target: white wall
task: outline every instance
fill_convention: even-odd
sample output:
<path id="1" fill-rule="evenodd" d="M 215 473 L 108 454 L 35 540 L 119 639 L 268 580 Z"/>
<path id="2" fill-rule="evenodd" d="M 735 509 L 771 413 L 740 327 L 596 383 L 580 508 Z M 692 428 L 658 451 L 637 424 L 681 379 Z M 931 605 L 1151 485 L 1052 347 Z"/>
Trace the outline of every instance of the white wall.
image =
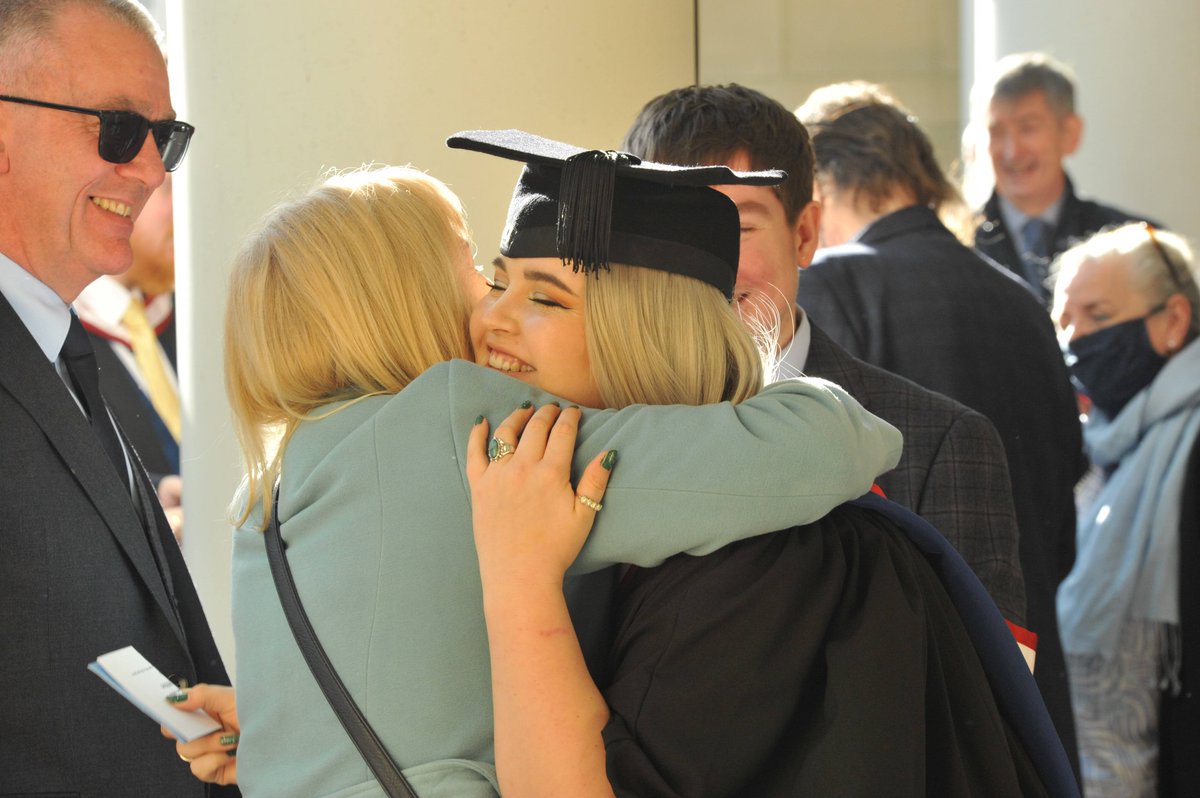
<path id="1" fill-rule="evenodd" d="M 1077 77 L 1077 107 L 1085 122 L 1083 144 L 1067 166 L 1080 190 L 1105 202 L 1147 214 L 1196 241 L 1200 236 L 1200 203 L 1195 202 L 1195 183 L 1200 174 L 1200 108 L 1194 82 L 1200 66 L 1200 4 L 1193 0 L 1059 0 L 962 0 L 964 19 L 973 18 L 978 29 L 963 38 L 981 49 L 993 48 L 996 56 L 1031 50 L 1045 51 L 1074 67 Z M 974 79 L 971 66 L 976 59 L 965 52 L 963 77 L 967 87 Z M 988 19 L 995 19 L 994 30 L 989 31 Z"/>
<path id="2" fill-rule="evenodd" d="M 694 80 L 693 4 L 688 0 L 607 0 L 602 4 L 562 0 L 410 0 L 406 2 L 303 0 L 168 0 L 173 95 L 179 115 L 199 129 L 176 183 L 180 366 L 184 403 L 185 554 L 223 654 L 233 663 L 229 615 L 229 530 L 224 512 L 240 473 L 222 382 L 221 323 L 228 266 L 243 235 L 275 201 L 312 183 L 327 166 L 354 166 L 364 162 L 412 163 L 449 182 L 466 202 L 482 260 L 492 259 L 518 165 L 478 154 L 446 150 L 443 139 L 462 128 L 520 127 L 582 145 L 614 147 L 635 114 L 649 97 Z"/>
<path id="3" fill-rule="evenodd" d="M 815 89 L 838 81 L 863 80 L 885 84 L 918 118 L 934 144 L 940 162 L 948 168 L 959 156 L 960 119 L 958 89 L 960 81 L 959 0 L 844 0 L 822 3 L 798 0 L 699 0 L 700 80 L 707 84 L 737 82 L 764 93 L 793 110 Z"/>

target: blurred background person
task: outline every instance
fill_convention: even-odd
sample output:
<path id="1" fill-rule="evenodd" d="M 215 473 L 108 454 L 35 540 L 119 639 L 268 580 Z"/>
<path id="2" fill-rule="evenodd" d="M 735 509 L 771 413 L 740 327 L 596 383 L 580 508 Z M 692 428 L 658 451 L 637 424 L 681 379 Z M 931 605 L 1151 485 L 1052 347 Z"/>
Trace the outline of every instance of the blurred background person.
<path id="1" fill-rule="evenodd" d="M 1199 300 L 1193 251 L 1182 238 L 1143 224 L 1130 224 L 1097 235 L 1067 251 L 1060 260 L 1053 313 L 1067 351 L 1073 380 L 1092 403 L 1084 427 L 1087 453 L 1104 480 L 1099 492 L 1081 507 L 1078 525 L 1078 554 L 1074 568 L 1059 590 L 1058 609 L 1079 739 L 1085 793 L 1089 796 L 1200 795 L 1200 700 L 1196 695 L 1200 682 L 1200 589 L 1195 578 L 1200 569 L 1200 345 L 1197 341 Z"/>
<path id="2" fill-rule="evenodd" d="M 130 241 L 133 252 L 133 266 L 121 275 L 103 275 L 82 291 L 73 306 L 91 337 L 100 371 L 100 388 L 121 427 L 133 442 L 155 487 L 177 540 L 182 541 L 183 520 L 179 449 L 181 416 L 176 367 L 174 299 L 175 272 L 172 185 L 169 173 L 163 185 L 151 196 L 136 223 Z"/>
<path id="3" fill-rule="evenodd" d="M 995 182 L 994 191 L 981 211 L 981 219 L 973 237 L 976 248 L 1025 280 L 1048 306 L 1053 289 L 1049 279 L 1048 264 L 1075 241 L 1110 225 L 1145 218 L 1078 196 L 1062 162 L 1080 147 L 1084 122 L 1075 109 L 1075 84 L 1068 66 L 1042 53 L 1019 53 L 1002 58 L 995 66 L 989 85 L 977 87 L 976 92 L 987 91 L 986 117 L 983 124 Z"/>
<path id="4" fill-rule="evenodd" d="M 816 159 L 815 197 L 822 203 L 822 248 L 800 276 L 800 292 L 807 312 L 835 340 L 855 356 L 957 400 L 990 418 L 1000 433 L 1007 456 L 1020 539 L 1020 560 L 1025 582 L 1028 628 L 1038 635 L 1035 677 L 1069 755 L 1075 760 L 1071 710 L 1054 609 L 1055 590 L 1073 563 L 1075 516 L 1073 489 L 1084 469 L 1080 425 L 1074 396 L 1052 325 L 1045 310 L 1017 278 L 962 244 L 937 216 L 940 210 L 960 203 L 958 191 L 945 177 L 917 120 L 880 86 L 856 82 L 828 86 L 814 91 L 796 114 L 811 132 Z"/>

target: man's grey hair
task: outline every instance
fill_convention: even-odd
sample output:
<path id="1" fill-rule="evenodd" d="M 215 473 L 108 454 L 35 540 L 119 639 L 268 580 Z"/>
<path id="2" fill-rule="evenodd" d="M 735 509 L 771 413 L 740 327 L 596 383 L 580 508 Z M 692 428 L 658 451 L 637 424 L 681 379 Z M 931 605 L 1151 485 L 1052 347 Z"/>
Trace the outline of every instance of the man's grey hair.
<path id="1" fill-rule="evenodd" d="M 1067 65 L 1043 53 L 1033 52 L 1013 54 L 1005 57 L 995 64 L 988 100 L 1014 101 L 1037 91 L 1043 92 L 1050 107 L 1059 118 L 1075 113 L 1075 88 L 1073 72 Z"/>
<path id="2" fill-rule="evenodd" d="M 134 0 L 0 0 L 0 86 L 11 86 L 30 65 L 28 59 L 34 46 L 52 34 L 58 14 L 69 7 L 83 7 L 95 9 L 144 36 L 161 49 L 163 42 L 163 34 L 158 24 L 142 5 Z"/>

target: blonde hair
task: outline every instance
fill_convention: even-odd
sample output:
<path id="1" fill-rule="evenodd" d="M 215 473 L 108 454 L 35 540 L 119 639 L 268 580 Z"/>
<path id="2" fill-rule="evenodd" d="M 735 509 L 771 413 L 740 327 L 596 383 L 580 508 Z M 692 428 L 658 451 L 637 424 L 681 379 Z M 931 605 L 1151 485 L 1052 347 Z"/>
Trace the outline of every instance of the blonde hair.
<path id="1" fill-rule="evenodd" d="M 442 182 L 411 168 L 368 167 L 332 175 L 300 198 L 276 206 L 248 238 L 233 265 L 225 317 L 225 379 L 248 479 L 248 494 L 236 523 L 244 523 L 256 501 L 262 501 L 264 529 L 269 518 L 271 487 L 278 476 L 286 442 L 301 422 L 315 418 L 314 410 L 332 402 L 400 391 L 429 366 L 454 358 L 469 357 L 468 302 L 457 267 L 469 238 L 461 202 Z"/>
<path id="2" fill-rule="evenodd" d="M 584 300 L 587 347 L 593 373 L 605 406 L 617 408 L 635 404 L 700 404 L 724 401 L 740 402 L 761 390 L 764 375 L 763 352 L 770 351 L 763 340 L 757 347 L 728 302 L 715 288 L 690 277 L 641 267 L 613 264 L 610 270 L 593 274 L 588 280 Z"/>

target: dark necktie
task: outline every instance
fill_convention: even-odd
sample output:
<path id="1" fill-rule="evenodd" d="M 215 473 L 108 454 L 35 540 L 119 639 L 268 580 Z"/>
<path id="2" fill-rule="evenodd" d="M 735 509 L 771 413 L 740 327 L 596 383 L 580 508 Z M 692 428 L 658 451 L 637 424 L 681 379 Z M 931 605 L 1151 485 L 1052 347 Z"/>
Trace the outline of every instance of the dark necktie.
<path id="1" fill-rule="evenodd" d="M 1025 250 L 1024 259 L 1027 279 L 1041 295 L 1048 296 L 1047 282 L 1053 229 L 1051 224 L 1039 218 L 1034 218 L 1025 223 L 1021 231 Z"/>
<path id="2" fill-rule="evenodd" d="M 99 387 L 99 370 L 91 342 L 79 318 L 72 311 L 69 331 L 61 351 L 60 355 L 84 405 L 94 433 L 99 440 L 113 464 L 122 483 L 128 485 L 124 452 L 101 395 Z"/>

